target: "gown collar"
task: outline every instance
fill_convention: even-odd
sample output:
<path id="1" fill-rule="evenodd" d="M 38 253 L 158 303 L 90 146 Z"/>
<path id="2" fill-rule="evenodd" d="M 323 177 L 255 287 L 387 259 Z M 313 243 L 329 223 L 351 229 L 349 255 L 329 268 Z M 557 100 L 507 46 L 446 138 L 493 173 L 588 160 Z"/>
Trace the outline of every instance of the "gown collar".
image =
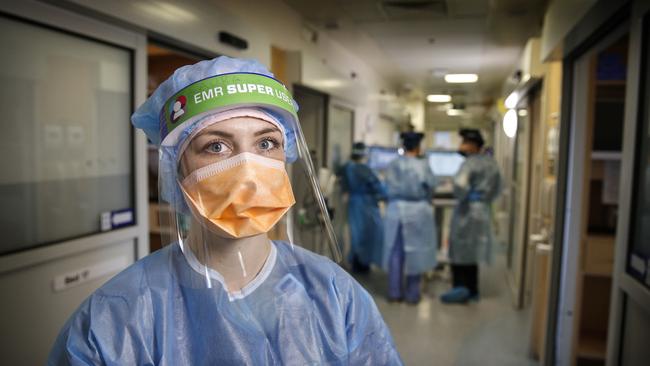
<path id="1" fill-rule="evenodd" d="M 277 260 L 277 249 L 275 243 L 271 242 L 271 250 L 262 268 L 255 278 L 240 290 L 231 292 L 227 291 L 229 301 L 233 302 L 237 300 L 243 299 L 252 293 L 261 285 L 262 285 L 269 276 Z M 224 278 L 219 272 L 200 263 L 191 250 L 185 250 L 181 251 L 188 264 L 194 271 L 203 276 L 207 274 L 210 278 L 219 282 L 225 290 L 227 287 Z"/>

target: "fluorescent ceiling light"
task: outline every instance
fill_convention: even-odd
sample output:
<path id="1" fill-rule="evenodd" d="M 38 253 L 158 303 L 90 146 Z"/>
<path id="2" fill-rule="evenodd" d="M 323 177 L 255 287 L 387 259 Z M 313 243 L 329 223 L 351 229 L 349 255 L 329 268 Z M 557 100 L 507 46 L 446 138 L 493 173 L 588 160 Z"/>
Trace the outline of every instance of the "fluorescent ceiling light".
<path id="1" fill-rule="evenodd" d="M 518 124 L 517 117 L 517 112 L 513 109 L 509 109 L 504 116 L 503 121 L 503 129 L 507 137 L 512 138 L 516 136 Z"/>
<path id="2" fill-rule="evenodd" d="M 507 109 L 515 109 L 519 101 L 519 95 L 517 92 L 513 92 L 505 99 L 504 104 Z"/>
<path id="3" fill-rule="evenodd" d="M 478 81 L 478 75 L 476 74 L 448 74 L 444 76 L 446 83 L 474 83 Z"/>
<path id="4" fill-rule="evenodd" d="M 440 94 L 431 94 L 426 97 L 426 98 L 428 102 L 445 103 L 449 102 L 451 101 L 451 97 L 450 95 Z"/>
<path id="5" fill-rule="evenodd" d="M 518 115 L 521 117 L 526 117 L 528 115 L 528 111 L 526 109 L 522 109 L 518 111 Z"/>
<path id="6" fill-rule="evenodd" d="M 465 113 L 463 112 L 465 111 L 458 109 L 448 109 L 447 111 L 447 115 L 450 116 L 460 116 Z"/>

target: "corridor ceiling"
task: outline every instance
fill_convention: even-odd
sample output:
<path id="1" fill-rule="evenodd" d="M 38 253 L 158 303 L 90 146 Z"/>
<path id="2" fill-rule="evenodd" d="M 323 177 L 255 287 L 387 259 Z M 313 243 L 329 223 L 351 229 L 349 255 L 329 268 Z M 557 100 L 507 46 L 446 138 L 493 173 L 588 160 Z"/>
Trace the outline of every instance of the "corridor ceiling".
<path id="1" fill-rule="evenodd" d="M 300 13 L 309 25 L 319 32 L 323 32 L 363 59 L 381 74 L 403 94 L 412 93 L 421 96 L 431 93 L 451 93 L 455 95 L 454 100 L 471 105 L 486 105 L 499 96 L 504 81 L 513 71 L 528 38 L 540 34 L 546 0 L 336 0 L 329 1 L 313 0 L 284 0 L 287 4 Z M 480 76 L 477 84 L 454 85 L 446 84 L 443 79 L 444 73 L 476 73 Z"/>

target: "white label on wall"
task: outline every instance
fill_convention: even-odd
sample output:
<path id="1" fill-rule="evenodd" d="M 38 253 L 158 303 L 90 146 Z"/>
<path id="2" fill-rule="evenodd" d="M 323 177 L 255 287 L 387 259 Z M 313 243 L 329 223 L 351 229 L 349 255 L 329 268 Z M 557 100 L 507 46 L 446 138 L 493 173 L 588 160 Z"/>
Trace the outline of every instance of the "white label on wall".
<path id="1" fill-rule="evenodd" d="M 111 212 L 102 212 L 100 216 L 100 230 L 102 231 L 106 231 L 111 230 Z"/>
<path id="2" fill-rule="evenodd" d="M 65 290 L 104 276 L 118 272 L 128 266 L 132 262 L 125 256 L 102 262 L 55 277 L 53 281 L 53 288 L 55 292 L 57 292 Z"/>
<path id="3" fill-rule="evenodd" d="M 114 213 L 112 216 L 112 225 L 115 226 L 121 226 L 127 224 L 129 224 L 133 222 L 133 212 L 129 210 L 122 212 L 118 213 Z"/>

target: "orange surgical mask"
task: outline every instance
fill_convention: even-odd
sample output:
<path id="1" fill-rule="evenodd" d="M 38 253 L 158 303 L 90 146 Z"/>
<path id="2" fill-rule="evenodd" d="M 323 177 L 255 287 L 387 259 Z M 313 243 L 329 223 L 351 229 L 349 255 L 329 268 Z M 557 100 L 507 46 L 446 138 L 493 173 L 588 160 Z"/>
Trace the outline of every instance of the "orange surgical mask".
<path id="1" fill-rule="evenodd" d="M 195 170 L 182 181 L 181 187 L 192 211 L 208 225 L 212 224 L 236 239 L 268 232 L 281 218 L 295 202 L 289 179 L 283 162 L 247 152 L 235 156 Z"/>

